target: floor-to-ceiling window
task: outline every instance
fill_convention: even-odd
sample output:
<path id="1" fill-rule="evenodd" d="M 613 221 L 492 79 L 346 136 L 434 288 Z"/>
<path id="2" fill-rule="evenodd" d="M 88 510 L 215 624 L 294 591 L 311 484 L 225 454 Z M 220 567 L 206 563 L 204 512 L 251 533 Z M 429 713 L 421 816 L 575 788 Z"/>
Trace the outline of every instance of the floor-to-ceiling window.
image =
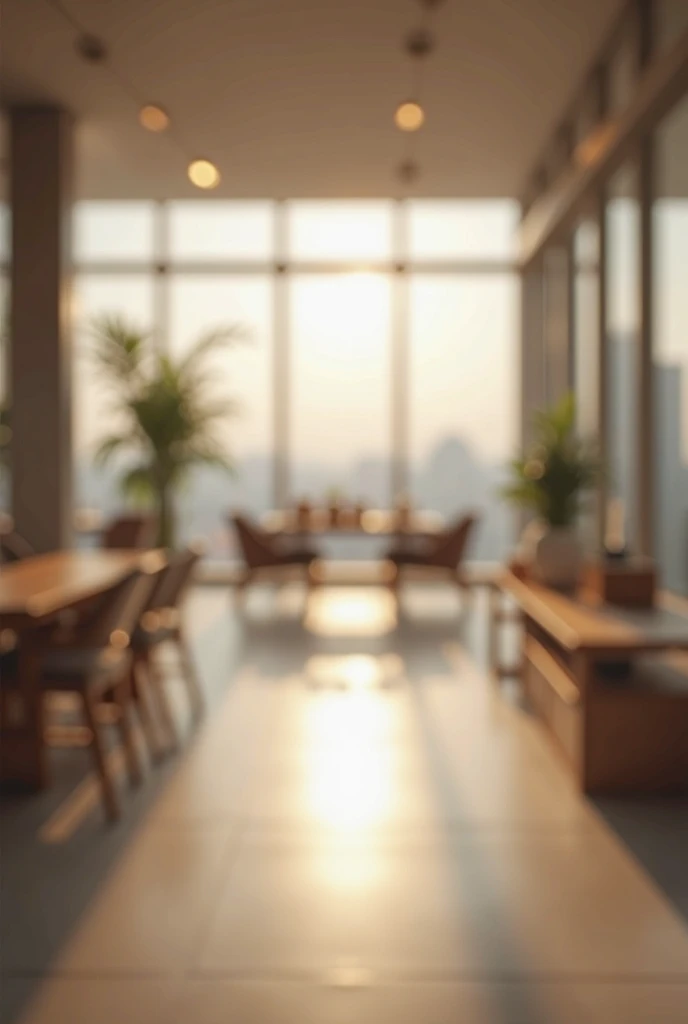
<path id="1" fill-rule="evenodd" d="M 609 182 L 606 201 L 606 280 L 607 412 L 607 428 L 608 492 L 610 500 L 615 503 L 614 523 L 624 521 L 624 533 L 629 549 L 634 550 L 637 544 L 638 512 L 638 386 L 640 327 L 640 209 L 638 195 L 638 172 L 635 164 L 626 164 Z"/>
<path id="2" fill-rule="evenodd" d="M 688 594 L 688 96 L 661 123 L 655 138 L 655 194 L 652 217 L 654 270 L 653 280 L 655 407 L 655 550 L 666 587 Z"/>
<path id="3" fill-rule="evenodd" d="M 8 356 L 10 324 L 8 268 L 10 256 L 10 227 L 8 206 L 4 203 L 0 203 L 0 265 L 3 269 L 0 273 L 0 514 L 9 510 L 10 498 L 10 475 L 7 457 L 10 435 L 9 416 L 8 369 L 6 361 Z"/>
<path id="4" fill-rule="evenodd" d="M 573 325 L 572 358 L 573 391 L 575 395 L 577 428 L 581 436 L 599 446 L 600 437 L 600 225 L 595 216 L 587 215 L 575 226 L 572 248 L 573 299 L 572 320 Z M 581 533 L 587 551 L 591 554 L 597 551 L 599 544 L 599 503 L 592 496 L 581 509 Z"/>
<path id="5" fill-rule="evenodd" d="M 415 505 L 435 509 L 450 517 L 470 507 L 484 516 L 474 556 L 487 559 L 503 558 L 511 541 L 509 522 L 497 496 L 502 469 L 517 444 L 517 294 L 513 235 L 518 209 L 511 201 L 203 201 L 161 203 L 81 202 L 76 211 L 76 311 L 78 354 L 75 363 L 75 432 L 77 504 L 112 513 L 122 505 L 117 464 L 98 469 L 92 458 L 100 438 L 114 426 L 105 387 L 88 355 L 94 318 L 108 313 L 153 333 L 161 349 L 177 359 L 207 330 L 234 325 L 241 327 L 241 340 L 211 355 L 211 390 L 236 398 L 237 412 L 221 429 L 220 438 L 237 471 L 231 476 L 214 469 L 195 471 L 179 498 L 181 537 L 205 539 L 210 558 L 223 559 L 234 555 L 226 514 L 236 506 L 259 516 L 271 507 L 304 498 L 325 503 L 335 491 L 339 500 L 385 507 L 407 494 Z M 360 553 L 352 544 L 342 554 Z"/>

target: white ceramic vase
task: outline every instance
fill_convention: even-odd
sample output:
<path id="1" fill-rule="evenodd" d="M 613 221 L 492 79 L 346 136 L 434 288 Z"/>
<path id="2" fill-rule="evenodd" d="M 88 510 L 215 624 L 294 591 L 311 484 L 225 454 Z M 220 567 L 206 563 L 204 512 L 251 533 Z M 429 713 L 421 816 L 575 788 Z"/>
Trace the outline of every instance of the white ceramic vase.
<path id="1" fill-rule="evenodd" d="M 583 546 L 574 527 L 550 527 L 545 529 L 536 544 L 534 562 L 534 574 L 540 582 L 555 589 L 566 590 L 573 590 L 578 583 L 583 565 Z"/>

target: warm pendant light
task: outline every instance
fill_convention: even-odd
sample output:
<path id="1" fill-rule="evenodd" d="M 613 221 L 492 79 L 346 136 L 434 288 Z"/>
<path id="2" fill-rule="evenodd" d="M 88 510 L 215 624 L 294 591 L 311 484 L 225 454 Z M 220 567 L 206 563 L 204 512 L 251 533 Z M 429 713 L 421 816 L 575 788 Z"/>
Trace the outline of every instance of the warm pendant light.
<path id="1" fill-rule="evenodd" d="M 189 178 L 193 184 L 199 188 L 206 189 L 213 189 L 219 184 L 220 178 L 220 174 L 218 168 L 210 161 L 206 159 L 196 159 L 189 164 L 188 171 Z"/>
<path id="2" fill-rule="evenodd" d="M 413 100 L 408 100 L 399 105 L 395 113 L 395 122 L 398 128 L 407 132 L 414 132 L 421 128 L 425 119 L 425 114 L 420 104 Z"/>
<path id="3" fill-rule="evenodd" d="M 147 104 L 140 109 L 139 116 L 139 121 L 142 126 L 151 132 L 158 133 L 165 131 L 168 127 L 170 122 L 169 116 L 164 109 L 154 104 Z"/>

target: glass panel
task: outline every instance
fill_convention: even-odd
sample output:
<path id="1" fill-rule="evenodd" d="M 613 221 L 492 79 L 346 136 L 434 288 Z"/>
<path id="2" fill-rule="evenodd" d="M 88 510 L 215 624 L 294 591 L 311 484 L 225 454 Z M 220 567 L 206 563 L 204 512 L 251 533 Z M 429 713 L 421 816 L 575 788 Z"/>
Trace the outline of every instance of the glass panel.
<path id="1" fill-rule="evenodd" d="M 335 489 L 343 500 L 381 507 L 390 505 L 391 402 L 390 359 L 391 342 L 391 279 L 388 275 L 362 274 L 298 276 L 292 280 L 290 291 L 290 316 L 292 344 L 292 369 L 290 446 L 293 454 L 291 485 L 293 498 L 305 497 L 323 504 Z"/>
<path id="2" fill-rule="evenodd" d="M 9 332 L 10 328 L 9 315 L 9 283 L 4 273 L 0 278 L 0 433 L 6 425 L 2 414 L 6 411 L 9 402 L 7 372 L 7 363 L 9 344 Z M 9 511 L 10 503 L 10 480 L 9 467 L 0 456 L 0 512 Z M 0 437 L 0 443 L 4 446 L 7 442 L 7 437 Z"/>
<path id="3" fill-rule="evenodd" d="M 656 552 L 666 587 L 688 594 L 688 339 L 685 331 L 688 318 L 688 174 L 686 159 L 688 151 L 688 98 L 686 98 L 661 125 L 657 135 L 657 196 L 653 205 L 654 257 L 654 314 L 656 441 Z"/>
<path id="4" fill-rule="evenodd" d="M 9 261 L 11 253 L 11 213 L 9 205 L 4 202 L 0 204 L 0 262 L 5 263 Z"/>
<path id="5" fill-rule="evenodd" d="M 208 357 L 207 366 L 215 371 L 208 389 L 209 398 L 234 398 L 238 404 L 238 413 L 219 423 L 217 437 L 235 465 L 236 475 L 206 467 L 197 468 L 179 502 L 179 528 L 182 539 L 203 539 L 209 559 L 236 558 L 235 538 L 227 527 L 227 516 L 234 507 L 258 516 L 273 506 L 272 327 L 272 277 L 258 274 L 248 276 L 172 275 L 171 280 L 170 342 L 172 354 L 178 356 L 186 352 L 206 331 L 235 324 L 243 329 L 245 339 L 221 349 Z"/>
<path id="6" fill-rule="evenodd" d="M 155 257 L 154 230 L 155 204 L 148 202 L 131 202 L 109 201 L 105 202 L 83 201 L 74 205 L 73 233 L 74 258 L 79 263 L 97 260 L 109 262 L 142 261 L 151 260 Z"/>
<path id="7" fill-rule="evenodd" d="M 389 201 L 301 201 L 289 203 L 287 207 L 289 250 L 290 258 L 304 261 L 313 260 L 337 261 L 356 260 L 388 260 L 393 257 L 392 244 L 392 218 L 393 204 Z"/>
<path id="8" fill-rule="evenodd" d="M 421 260 L 463 259 L 510 259 L 516 254 L 516 229 L 519 217 L 519 205 L 511 200 L 470 201 L 438 200 L 414 200 L 408 202 L 409 258 Z"/>
<path id="9" fill-rule="evenodd" d="M 573 242 L 574 265 L 573 356 L 574 389 L 576 399 L 577 429 L 582 438 L 599 440 L 599 373 L 600 351 L 599 307 L 600 295 L 599 252 L 600 231 L 597 220 L 582 220 L 574 231 Z M 587 549 L 597 554 L 599 547 L 598 524 L 598 506 L 593 504 L 581 517 L 581 531 Z"/>
<path id="10" fill-rule="evenodd" d="M 637 175 L 635 168 L 626 166 L 611 180 L 606 207 L 607 233 L 607 319 L 606 342 L 608 349 L 608 387 L 607 396 L 609 431 L 609 496 L 621 500 L 624 510 L 628 545 L 633 551 L 637 537 L 637 476 L 636 457 L 638 446 L 636 406 L 637 402 L 637 377 L 639 334 L 639 248 L 640 226 Z"/>
<path id="11" fill-rule="evenodd" d="M 266 261 L 274 257 L 273 203 L 268 202 L 248 201 L 198 200 L 169 203 L 169 233 L 170 255 L 173 260 L 208 261 L 225 259 Z"/>
<path id="12" fill-rule="evenodd" d="M 506 461 L 514 455 L 518 437 L 517 422 L 518 384 L 517 351 L 518 285 L 515 275 L 497 274 L 486 276 L 414 275 L 410 283 L 410 438 L 412 501 L 450 517 L 475 509 L 483 516 L 470 558 L 495 561 L 507 555 L 512 543 L 512 516 L 499 496 Z"/>
<path id="13" fill-rule="evenodd" d="M 96 316 L 117 315 L 140 330 L 149 330 L 153 322 L 153 302 L 154 278 L 148 275 L 79 274 L 75 279 L 74 297 L 75 353 L 73 364 L 73 436 L 76 509 L 100 509 L 107 517 L 121 508 L 125 502 L 119 487 L 119 470 L 113 463 L 104 468 L 94 466 L 93 457 L 100 440 L 123 426 L 111 409 L 111 391 L 92 362 L 90 325 Z"/>
<path id="14" fill-rule="evenodd" d="M 596 435 L 598 431 L 599 341 L 599 226 L 594 220 L 585 220 L 578 225 L 574 233 L 574 375 L 578 424 L 579 430 L 587 436 Z"/>

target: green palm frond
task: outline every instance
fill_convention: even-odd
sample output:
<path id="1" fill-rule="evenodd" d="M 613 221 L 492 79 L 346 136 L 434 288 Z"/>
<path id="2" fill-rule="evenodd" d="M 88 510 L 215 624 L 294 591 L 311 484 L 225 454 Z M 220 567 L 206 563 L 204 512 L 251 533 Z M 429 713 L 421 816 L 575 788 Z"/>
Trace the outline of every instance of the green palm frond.
<path id="1" fill-rule="evenodd" d="M 582 497 L 594 487 L 603 475 L 603 468 L 595 446 L 576 437 L 575 432 L 576 410 L 574 396 L 568 395 L 553 408 L 536 413 L 534 420 L 536 440 L 531 449 L 511 463 L 512 482 L 502 491 L 504 498 L 519 506 L 530 509 L 552 526 L 567 526 L 574 521 L 578 513 Z"/>
<path id="2" fill-rule="evenodd" d="M 112 435 L 101 440 L 95 453 L 94 458 L 95 463 L 102 466 L 108 463 L 113 457 L 117 453 L 131 445 L 132 439 L 124 435 Z"/>
<path id="3" fill-rule="evenodd" d="M 212 329 L 204 333 L 181 360 L 178 365 L 178 369 L 183 376 L 197 374 L 202 370 L 206 356 L 216 350 L 238 344 L 248 339 L 248 332 L 242 325 L 236 324 Z"/>
<path id="4" fill-rule="evenodd" d="M 116 386 L 113 412 L 122 418 L 122 430 L 101 441 L 96 457 L 102 465 L 119 453 L 130 452 L 139 456 L 140 461 L 122 475 L 122 485 L 127 494 L 138 501 L 155 497 L 161 517 L 161 543 L 168 543 L 170 538 L 170 493 L 196 465 L 202 464 L 232 472 L 231 456 L 215 435 L 219 426 L 238 414 L 240 406 L 232 396 L 217 395 L 218 372 L 207 361 L 215 350 L 245 339 L 247 333 L 239 326 L 221 327 L 206 334 L 180 359 L 158 352 L 149 333 L 141 331 L 117 317 L 102 317 L 93 324 L 94 356 L 104 379 Z"/>
<path id="5" fill-rule="evenodd" d="M 152 468 L 146 465 L 139 465 L 128 469 L 123 475 L 120 482 L 123 492 L 132 498 L 136 504 L 150 504 L 155 500 L 156 486 L 155 474 Z"/>
<path id="6" fill-rule="evenodd" d="M 127 323 L 121 316 L 103 315 L 93 319 L 90 325 L 90 336 L 92 343 L 91 355 L 106 379 L 120 386 L 129 386 L 134 378 L 141 370 L 149 353 L 151 334 Z"/>

